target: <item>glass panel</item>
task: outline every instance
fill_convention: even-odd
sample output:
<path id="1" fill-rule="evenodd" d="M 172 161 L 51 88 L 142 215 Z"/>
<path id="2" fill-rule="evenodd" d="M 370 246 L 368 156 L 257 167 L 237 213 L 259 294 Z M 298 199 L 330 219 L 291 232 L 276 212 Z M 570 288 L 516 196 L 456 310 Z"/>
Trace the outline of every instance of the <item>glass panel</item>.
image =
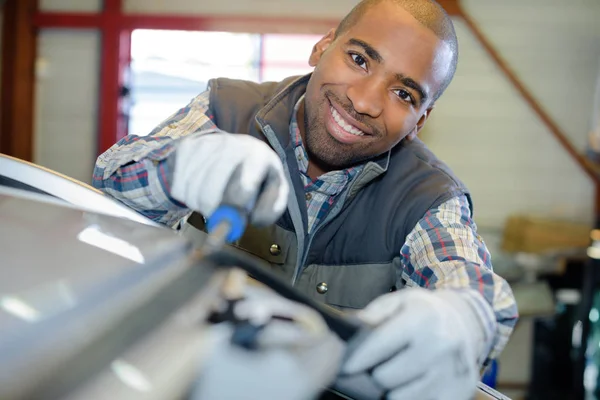
<path id="1" fill-rule="evenodd" d="M 41 31 L 38 37 L 38 56 L 36 68 L 36 113 L 34 162 L 51 169 L 86 183 L 90 183 L 94 164 L 96 158 L 99 69 L 100 39 L 99 31 L 91 30 L 46 29 Z"/>
<path id="2" fill-rule="evenodd" d="M 225 77 L 257 81 L 259 77 L 260 35 L 244 33 L 172 31 L 156 30 L 136 30 L 132 33 L 131 92 L 132 107 L 130 115 L 129 134 L 146 135 L 159 123 L 180 108 L 188 104 L 191 99 L 206 89 L 208 80 L 217 77 Z"/>
<path id="3" fill-rule="evenodd" d="M 278 81 L 290 76 L 297 75 L 303 75 L 313 70 L 309 65 L 308 60 L 313 47 L 320 39 L 322 35 L 304 35 L 282 34 L 263 34 L 262 65 L 262 77 L 263 81 Z"/>
<path id="4" fill-rule="evenodd" d="M 101 11 L 102 7 L 102 0 L 40 0 L 39 6 L 41 11 L 64 12 L 97 12 Z"/>
<path id="5" fill-rule="evenodd" d="M 185 105 L 194 97 L 205 90 L 209 79 L 219 77 L 225 77 L 255 81 L 278 81 L 289 76 L 306 74 L 312 70 L 308 63 L 308 59 L 315 43 L 320 39 L 322 35 L 267 34 L 263 35 L 247 33 L 174 31 L 156 30 L 137 30 L 132 33 L 131 94 L 132 105 L 130 114 L 129 133 L 137 135 L 145 135 L 151 132 L 160 122 Z"/>

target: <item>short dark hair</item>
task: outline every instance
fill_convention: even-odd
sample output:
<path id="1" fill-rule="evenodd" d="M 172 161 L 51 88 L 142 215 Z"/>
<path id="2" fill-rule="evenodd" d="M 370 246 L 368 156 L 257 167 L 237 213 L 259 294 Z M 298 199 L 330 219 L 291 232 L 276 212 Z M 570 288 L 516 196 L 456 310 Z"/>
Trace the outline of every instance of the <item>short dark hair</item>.
<path id="1" fill-rule="evenodd" d="M 449 71 L 443 83 L 433 98 L 434 103 L 439 98 L 449 85 L 453 78 L 457 67 L 458 59 L 458 42 L 453 24 L 451 19 L 445 10 L 435 0 L 363 0 L 356 5 L 343 19 L 339 24 L 335 33 L 335 38 L 349 29 L 372 7 L 384 1 L 389 1 L 405 9 L 418 21 L 423 25 L 435 33 L 438 38 L 448 45 L 452 53 L 452 57 Z"/>

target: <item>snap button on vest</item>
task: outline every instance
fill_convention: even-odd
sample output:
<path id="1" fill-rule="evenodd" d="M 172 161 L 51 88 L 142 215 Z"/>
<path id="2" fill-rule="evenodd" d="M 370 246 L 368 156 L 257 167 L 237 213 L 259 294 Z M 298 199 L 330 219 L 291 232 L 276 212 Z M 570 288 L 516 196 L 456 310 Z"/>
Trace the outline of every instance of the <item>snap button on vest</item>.
<path id="1" fill-rule="evenodd" d="M 311 193 L 306 193 L 305 196 L 306 200 L 311 200 L 312 196 Z"/>
<path id="2" fill-rule="evenodd" d="M 281 254 L 281 249 L 279 245 L 277 244 L 272 244 L 269 250 L 272 255 L 276 256 L 280 254 Z"/>
<path id="3" fill-rule="evenodd" d="M 317 292 L 321 294 L 325 294 L 328 290 L 328 287 L 326 282 L 320 282 L 316 287 Z"/>

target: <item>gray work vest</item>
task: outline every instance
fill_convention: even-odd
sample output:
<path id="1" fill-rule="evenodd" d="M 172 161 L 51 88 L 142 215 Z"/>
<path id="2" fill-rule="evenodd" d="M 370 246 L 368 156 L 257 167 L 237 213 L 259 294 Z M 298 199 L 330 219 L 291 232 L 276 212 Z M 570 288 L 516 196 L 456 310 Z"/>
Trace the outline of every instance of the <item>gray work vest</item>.
<path id="1" fill-rule="evenodd" d="M 282 159 L 291 188 L 287 211 L 274 226 L 262 229 L 249 227 L 242 239 L 234 245 L 266 261 L 297 288 L 312 298 L 340 309 L 361 309 L 376 297 L 404 286 L 400 268 L 400 252 L 406 237 L 428 210 L 437 206 L 455 196 L 465 194 L 470 199 L 467 189 L 440 160 L 435 157 L 420 140 L 404 141 L 387 153 L 368 162 L 360 173 L 351 182 L 311 233 L 307 235 L 307 209 L 304 189 L 290 137 L 289 126 L 294 106 L 305 90 L 310 75 L 300 77 L 293 77 L 280 82 L 257 83 L 220 78 L 211 81 L 210 108 L 219 129 L 232 133 L 246 133 L 268 143 Z M 183 228 L 187 235 L 201 242 L 204 228 L 202 215 L 193 214 Z"/>

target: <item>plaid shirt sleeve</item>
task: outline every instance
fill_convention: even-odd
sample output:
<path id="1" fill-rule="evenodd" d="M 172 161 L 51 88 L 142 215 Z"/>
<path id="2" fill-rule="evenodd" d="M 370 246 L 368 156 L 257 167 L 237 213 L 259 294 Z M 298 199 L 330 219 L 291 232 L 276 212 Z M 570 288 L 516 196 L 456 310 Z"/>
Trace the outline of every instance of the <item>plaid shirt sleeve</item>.
<path id="1" fill-rule="evenodd" d="M 464 195 L 447 201 L 435 209 L 429 210 L 409 235 L 401 251 L 402 261 L 402 278 L 406 281 L 408 286 L 419 286 L 429 288 L 447 288 L 461 291 L 481 322 L 485 334 L 484 341 L 488 345 L 480 361 L 485 365 L 500 354 L 510 337 L 518 318 L 517 305 L 511 289 L 505 280 L 493 272 L 490 254 L 482 239 L 477 233 L 477 227 L 472 219 L 468 201 Z"/>
<path id="2" fill-rule="evenodd" d="M 170 196 L 170 184 L 173 171 L 168 156 L 174 151 L 177 141 L 185 136 L 202 134 L 218 130 L 209 111 L 209 99 L 210 88 L 196 97 L 187 105 L 161 123 L 147 136 L 128 135 L 98 157 L 93 174 L 92 185 L 153 220 L 171 227 L 191 211 Z"/>

